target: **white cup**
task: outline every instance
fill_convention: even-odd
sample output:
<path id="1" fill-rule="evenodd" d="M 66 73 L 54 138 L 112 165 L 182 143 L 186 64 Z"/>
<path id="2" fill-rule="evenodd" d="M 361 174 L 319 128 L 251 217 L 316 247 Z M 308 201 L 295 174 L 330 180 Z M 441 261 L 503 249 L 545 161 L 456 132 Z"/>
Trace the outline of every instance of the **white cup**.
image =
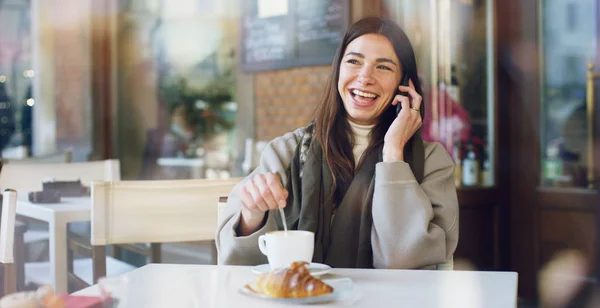
<path id="1" fill-rule="evenodd" d="M 286 267 L 289 267 L 293 262 L 302 261 L 310 263 L 312 260 L 314 248 L 314 233 L 309 231 L 295 230 L 286 231 L 273 231 L 259 237 L 258 242 L 259 248 L 262 253 L 266 255 L 271 269 Z"/>

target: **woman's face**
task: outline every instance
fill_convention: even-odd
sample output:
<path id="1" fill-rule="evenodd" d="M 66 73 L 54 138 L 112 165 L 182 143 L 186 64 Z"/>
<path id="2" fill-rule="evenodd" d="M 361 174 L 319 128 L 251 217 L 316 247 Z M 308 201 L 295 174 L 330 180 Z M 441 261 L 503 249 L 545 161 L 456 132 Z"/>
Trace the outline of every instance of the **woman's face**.
<path id="1" fill-rule="evenodd" d="M 376 124 L 379 117 L 389 105 L 394 97 L 402 75 L 402 69 L 391 42 L 385 36 L 378 34 L 367 34 L 359 37 L 349 43 L 345 50 L 340 66 L 338 85 L 338 90 L 350 121 L 362 125 Z"/>

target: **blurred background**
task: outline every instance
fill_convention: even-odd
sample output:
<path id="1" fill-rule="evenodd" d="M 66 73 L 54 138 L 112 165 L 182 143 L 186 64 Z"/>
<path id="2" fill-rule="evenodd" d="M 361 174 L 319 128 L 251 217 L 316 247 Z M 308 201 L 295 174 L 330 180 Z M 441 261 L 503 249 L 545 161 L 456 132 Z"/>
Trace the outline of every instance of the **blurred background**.
<path id="1" fill-rule="evenodd" d="M 247 175 L 256 165 L 262 149 L 267 141 L 308 123 L 329 76 L 331 60 L 349 23 L 370 15 L 393 19 L 406 31 L 415 49 L 427 112 L 422 134 L 425 139 L 442 143 L 456 164 L 455 177 L 460 203 L 460 241 L 455 257 L 469 269 L 518 271 L 520 297 L 537 304 L 543 267 L 565 251 L 574 252 L 581 267 L 573 283 L 584 285 L 596 283 L 599 241 L 598 228 L 600 145 L 598 93 L 600 4 L 594 0 L 181 0 L 0 0 L 0 149 L 4 160 L 57 156 L 73 162 L 119 158 L 122 179 L 224 178 Z"/>

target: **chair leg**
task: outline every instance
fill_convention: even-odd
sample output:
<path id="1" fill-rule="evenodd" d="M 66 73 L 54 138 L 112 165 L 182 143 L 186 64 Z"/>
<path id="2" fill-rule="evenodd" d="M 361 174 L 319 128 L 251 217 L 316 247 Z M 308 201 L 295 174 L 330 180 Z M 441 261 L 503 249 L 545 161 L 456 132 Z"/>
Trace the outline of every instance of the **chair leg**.
<path id="1" fill-rule="evenodd" d="M 2 264 L 3 270 L 3 295 L 5 295 L 13 293 L 17 291 L 16 280 L 16 273 L 15 264 L 13 263 Z"/>
<path id="2" fill-rule="evenodd" d="M 117 245 L 112 245 L 110 248 L 110 255 L 115 259 L 122 260 L 122 248 Z"/>
<path id="3" fill-rule="evenodd" d="M 67 251 L 67 273 L 69 274 L 73 273 L 74 275 L 74 253 L 70 246 L 68 244 Z M 68 286 L 67 284 L 68 292 L 71 293 L 77 291 L 75 286 L 71 282 L 69 278 L 68 281 Z"/>
<path id="4" fill-rule="evenodd" d="M 15 233 L 14 246 L 14 256 L 16 276 L 16 287 L 19 292 L 25 289 L 25 271 L 24 267 L 25 261 L 25 250 L 24 237 L 23 233 Z"/>
<path id="5" fill-rule="evenodd" d="M 216 244 L 214 240 L 212 240 L 211 243 L 211 252 L 210 250 L 211 256 L 211 264 L 213 265 L 217 265 L 218 263 L 218 252 L 216 246 Z"/>
<path id="6" fill-rule="evenodd" d="M 161 243 L 151 243 L 151 258 L 150 263 L 160 263 L 162 262 L 162 258 Z"/>
<path id="7" fill-rule="evenodd" d="M 92 249 L 93 272 L 93 283 L 96 284 L 98 283 L 98 279 L 106 276 L 106 246 L 93 246 Z"/>

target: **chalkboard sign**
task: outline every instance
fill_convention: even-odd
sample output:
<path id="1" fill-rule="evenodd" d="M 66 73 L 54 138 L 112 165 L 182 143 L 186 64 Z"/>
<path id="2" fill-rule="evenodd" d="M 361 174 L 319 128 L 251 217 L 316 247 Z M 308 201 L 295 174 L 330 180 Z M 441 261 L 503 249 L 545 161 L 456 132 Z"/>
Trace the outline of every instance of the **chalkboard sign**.
<path id="1" fill-rule="evenodd" d="M 242 0 L 243 7 L 241 24 L 240 55 L 241 66 L 244 71 L 259 71 L 283 69 L 301 66 L 328 65 L 330 64 L 348 26 L 349 16 L 349 0 L 286 0 L 258 0 Z M 264 8 L 259 7 L 274 1 L 280 4 L 284 1 L 283 7 L 274 9 L 266 13 Z"/>

